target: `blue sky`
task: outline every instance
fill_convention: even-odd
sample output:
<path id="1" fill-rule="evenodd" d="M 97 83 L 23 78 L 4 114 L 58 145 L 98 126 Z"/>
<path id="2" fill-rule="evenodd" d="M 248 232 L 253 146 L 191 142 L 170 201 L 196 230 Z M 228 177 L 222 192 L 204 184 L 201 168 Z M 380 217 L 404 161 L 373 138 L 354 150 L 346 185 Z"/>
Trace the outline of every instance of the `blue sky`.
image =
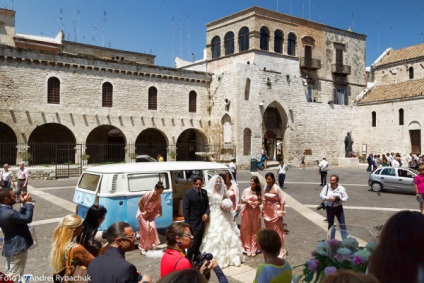
<path id="1" fill-rule="evenodd" d="M 367 63 L 368 67 L 388 46 L 397 49 L 424 42 L 424 0 L 260 0 L 138 0 L 4 0 L 0 0 L 0 7 L 16 10 L 16 32 L 21 33 L 54 37 L 63 25 L 67 40 L 137 52 L 156 54 L 155 65 L 173 67 L 175 56 L 181 57 L 186 60 L 192 60 L 192 52 L 195 60 L 202 59 L 206 41 L 205 24 L 233 13 L 254 6 L 258 6 L 318 22 L 341 29 L 346 29 L 351 25 L 355 32 L 367 35 Z"/>

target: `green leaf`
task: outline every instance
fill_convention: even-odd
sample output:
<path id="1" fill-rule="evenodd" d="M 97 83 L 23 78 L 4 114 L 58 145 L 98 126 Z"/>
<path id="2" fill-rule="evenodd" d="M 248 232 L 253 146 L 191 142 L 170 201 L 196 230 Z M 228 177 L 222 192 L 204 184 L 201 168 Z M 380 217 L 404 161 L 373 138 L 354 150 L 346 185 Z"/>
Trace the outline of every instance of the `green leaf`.
<path id="1" fill-rule="evenodd" d="M 310 282 L 311 282 L 313 278 L 314 272 L 310 272 L 310 273 L 306 275 L 304 281 L 309 283 Z"/>

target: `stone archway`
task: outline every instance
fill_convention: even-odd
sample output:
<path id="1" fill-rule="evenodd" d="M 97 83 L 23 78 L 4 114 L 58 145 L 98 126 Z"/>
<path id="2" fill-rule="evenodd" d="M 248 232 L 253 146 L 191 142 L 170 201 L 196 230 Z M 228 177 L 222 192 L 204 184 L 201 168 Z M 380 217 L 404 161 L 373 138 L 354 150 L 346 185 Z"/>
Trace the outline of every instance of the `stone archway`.
<path id="1" fill-rule="evenodd" d="M 30 158 L 29 162 L 34 165 L 45 164 L 58 164 L 66 162 L 75 163 L 75 154 L 76 138 L 70 129 L 63 125 L 54 123 L 48 123 L 36 127 L 31 134 L 28 140 L 28 153 L 30 154 Z"/>
<path id="2" fill-rule="evenodd" d="M 187 129 L 181 133 L 177 140 L 176 146 L 177 148 L 176 152 L 177 156 L 176 155 L 176 160 L 181 161 L 187 161 L 204 160 L 205 156 L 200 155 L 196 155 L 196 152 L 200 153 L 201 152 L 208 152 L 207 145 L 207 139 L 205 135 L 201 131 L 194 129 Z"/>
<path id="3" fill-rule="evenodd" d="M 149 155 L 155 159 L 159 153 L 166 161 L 167 157 L 167 141 L 165 136 L 162 132 L 158 130 L 153 128 L 149 128 L 141 132 L 138 136 L 136 140 L 135 147 L 136 147 L 135 152 L 136 155 L 145 154 Z"/>
<path id="4" fill-rule="evenodd" d="M 17 152 L 17 138 L 12 128 L 6 124 L 1 122 L 0 123 L 0 139 L 1 143 L 0 146 L 0 150 L 1 162 L 3 163 L 7 163 L 12 165 L 16 164 Z"/>
<path id="5" fill-rule="evenodd" d="M 263 147 L 267 152 L 268 156 L 274 160 L 277 160 L 279 154 L 283 154 L 283 143 L 284 137 L 288 122 L 288 118 L 287 114 L 282 106 L 278 102 L 274 101 L 268 105 L 264 112 L 263 117 L 262 129 L 263 133 Z"/>
<path id="6" fill-rule="evenodd" d="M 126 140 L 125 136 L 120 129 L 110 125 L 102 125 L 92 130 L 88 136 L 86 142 L 86 149 L 85 153 L 90 156 L 87 163 L 94 163 L 121 162 L 125 161 L 125 154 Z"/>

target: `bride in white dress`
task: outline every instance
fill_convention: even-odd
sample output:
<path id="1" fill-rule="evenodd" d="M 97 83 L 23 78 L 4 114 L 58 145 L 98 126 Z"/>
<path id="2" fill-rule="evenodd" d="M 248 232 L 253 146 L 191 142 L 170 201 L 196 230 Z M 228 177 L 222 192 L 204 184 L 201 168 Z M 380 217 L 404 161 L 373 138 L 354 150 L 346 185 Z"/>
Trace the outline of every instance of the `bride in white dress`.
<path id="1" fill-rule="evenodd" d="M 242 245 L 240 238 L 240 232 L 236 224 L 233 220 L 233 210 L 225 211 L 221 208 L 221 203 L 223 199 L 228 198 L 227 190 L 223 181 L 219 174 L 211 178 L 206 187 L 208 194 L 210 209 L 210 221 L 206 225 L 205 235 L 204 235 L 200 249 L 201 252 L 206 252 L 211 253 L 222 269 L 230 265 L 239 266 L 244 260 Z"/>

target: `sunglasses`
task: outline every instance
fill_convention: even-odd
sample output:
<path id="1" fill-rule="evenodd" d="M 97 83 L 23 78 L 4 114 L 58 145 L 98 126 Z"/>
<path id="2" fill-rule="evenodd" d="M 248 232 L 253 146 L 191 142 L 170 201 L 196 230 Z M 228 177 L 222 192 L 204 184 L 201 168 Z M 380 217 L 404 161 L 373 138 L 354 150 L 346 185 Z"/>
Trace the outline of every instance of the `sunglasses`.
<path id="1" fill-rule="evenodd" d="M 134 234 L 130 236 L 119 237 L 122 239 L 126 239 L 135 240 L 136 238 L 136 234 Z"/>
<path id="2" fill-rule="evenodd" d="M 194 236 L 190 233 L 186 233 L 188 234 L 181 234 L 180 237 L 190 237 Z"/>

